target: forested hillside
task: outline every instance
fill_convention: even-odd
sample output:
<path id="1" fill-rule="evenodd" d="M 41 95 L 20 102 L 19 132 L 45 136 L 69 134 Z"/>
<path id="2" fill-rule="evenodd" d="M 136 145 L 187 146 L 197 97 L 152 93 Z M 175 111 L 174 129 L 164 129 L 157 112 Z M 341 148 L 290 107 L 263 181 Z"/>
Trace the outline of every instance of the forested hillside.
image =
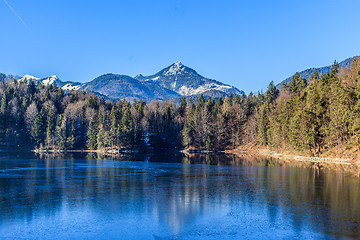
<path id="1" fill-rule="evenodd" d="M 346 149 L 358 150 L 360 138 L 360 60 L 355 58 L 350 69 L 339 69 L 336 63 L 332 66 L 331 72 L 318 76 L 315 72 L 311 79 L 302 79 L 298 73 L 294 75 L 289 85 L 283 85 L 281 94 L 271 82 L 267 91 L 262 93 L 213 99 L 201 97 L 195 101 L 182 99 L 181 104 L 176 104 L 170 101 L 156 101 L 148 103 L 141 101 L 130 102 L 124 101 L 106 101 L 93 94 L 75 90 L 66 95 L 61 89 L 53 85 L 34 84 L 35 82 L 24 82 L 4 80 L 0 81 L 0 95 L 1 99 L 0 114 L 0 135 L 2 148 L 21 147 L 52 149 L 108 149 L 131 148 L 151 149 L 162 148 L 184 148 L 214 150 L 232 149 L 244 144 L 254 143 L 276 149 L 292 149 L 316 154 L 335 149 L 339 154 Z"/>
<path id="2" fill-rule="evenodd" d="M 302 79 L 298 73 L 294 75 L 289 85 L 284 85 L 281 92 L 275 101 L 266 101 L 260 106 L 259 111 L 258 136 L 257 141 L 264 145 L 268 145 L 273 148 L 285 148 L 311 152 L 315 155 L 323 152 L 330 151 L 337 154 L 341 154 L 346 150 L 358 151 L 360 140 L 360 65 L 359 58 L 355 58 L 352 63 L 351 69 L 347 68 L 340 69 L 336 62 L 331 66 L 331 71 L 320 76 L 315 71 L 311 79 Z"/>

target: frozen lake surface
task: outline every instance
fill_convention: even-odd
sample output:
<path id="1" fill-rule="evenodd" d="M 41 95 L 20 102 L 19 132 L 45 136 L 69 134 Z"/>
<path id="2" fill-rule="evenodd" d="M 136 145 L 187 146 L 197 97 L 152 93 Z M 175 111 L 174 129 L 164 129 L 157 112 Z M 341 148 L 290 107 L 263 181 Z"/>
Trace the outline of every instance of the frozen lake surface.
<path id="1" fill-rule="evenodd" d="M 233 165 L 223 166 L 200 164 L 188 164 L 184 158 L 162 155 L 155 160 L 149 157 L 133 159 L 123 158 L 112 160 L 83 155 L 48 159 L 27 154 L 2 154 L 0 158 L 0 239 L 190 239 L 289 239 L 360 238 L 360 182 L 358 178 L 352 178 L 336 172 L 319 172 L 312 169 L 279 166 Z"/>

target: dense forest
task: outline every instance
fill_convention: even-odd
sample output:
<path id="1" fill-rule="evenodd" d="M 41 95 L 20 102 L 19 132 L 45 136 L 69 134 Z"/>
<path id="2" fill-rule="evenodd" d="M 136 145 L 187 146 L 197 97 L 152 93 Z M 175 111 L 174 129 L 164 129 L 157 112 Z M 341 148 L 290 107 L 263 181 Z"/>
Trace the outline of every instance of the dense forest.
<path id="1" fill-rule="evenodd" d="M 354 58 L 351 69 L 345 68 L 339 69 L 336 61 L 328 73 L 318 76 L 315 71 L 311 78 L 303 80 L 297 72 L 289 84 L 281 86 L 281 93 L 271 81 L 266 92 L 261 93 L 215 99 L 200 97 L 195 100 L 182 98 L 180 105 L 170 101 L 158 101 L 147 103 L 143 101 L 128 102 L 124 100 L 113 101 L 98 97 L 94 94 L 81 91 L 74 91 L 66 93 L 55 85 L 36 84 L 34 81 L 20 82 L 10 77 L 0 80 L 0 143 L 2 148 L 21 147 L 48 149 L 89 149 L 93 150 L 120 149 L 139 149 L 184 148 L 206 150 L 218 150 L 231 149 L 251 143 L 267 146 L 273 149 L 289 149 L 310 152 L 315 155 L 330 150 L 340 153 L 347 149 L 358 150 L 360 142 L 360 59 Z"/>

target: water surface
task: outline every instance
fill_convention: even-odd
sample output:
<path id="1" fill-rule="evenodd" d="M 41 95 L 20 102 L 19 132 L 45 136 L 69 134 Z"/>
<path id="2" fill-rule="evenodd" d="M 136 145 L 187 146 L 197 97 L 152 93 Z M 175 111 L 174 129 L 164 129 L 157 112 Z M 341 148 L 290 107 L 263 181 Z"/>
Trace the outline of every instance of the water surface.
<path id="1" fill-rule="evenodd" d="M 3 153 L 0 158 L 0 239 L 176 239 L 267 239 L 296 238 L 300 239 L 347 238 L 360 238 L 360 179 L 344 175 L 340 172 L 319 171 L 309 168 L 290 167 L 273 164 L 267 160 L 256 162 L 250 160 L 224 156 L 191 158 L 168 154 L 144 156 L 138 155 L 125 155 L 108 159 L 94 155 L 37 156 L 30 154 L 7 154 Z"/>

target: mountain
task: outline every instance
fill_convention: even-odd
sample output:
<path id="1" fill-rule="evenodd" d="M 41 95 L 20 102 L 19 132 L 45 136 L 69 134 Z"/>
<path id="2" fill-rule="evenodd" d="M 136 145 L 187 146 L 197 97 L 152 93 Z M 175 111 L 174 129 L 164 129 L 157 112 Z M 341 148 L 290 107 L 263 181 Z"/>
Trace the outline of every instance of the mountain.
<path id="1" fill-rule="evenodd" d="M 67 82 L 61 81 L 57 76 L 53 76 L 46 78 L 37 78 L 28 74 L 17 80 L 27 82 L 30 80 L 47 85 L 54 84 L 66 91 L 77 90 L 83 90 L 96 93 L 101 96 L 104 96 L 110 99 L 125 99 L 129 101 L 136 99 L 142 99 L 147 101 L 171 99 L 178 99 L 183 96 L 197 98 L 202 94 L 207 97 L 215 97 L 215 98 L 227 96 L 231 94 L 240 96 L 243 92 L 234 87 L 215 80 L 206 78 L 200 75 L 194 70 L 185 66 L 181 62 L 177 62 L 152 75 L 148 76 L 144 76 L 140 74 L 133 78 L 129 76 L 109 73 L 100 76 L 87 83 Z"/>
<path id="2" fill-rule="evenodd" d="M 202 94 L 209 97 L 213 96 L 217 97 L 221 97 L 232 94 L 235 95 L 241 95 L 243 92 L 234 87 L 224 84 L 218 81 L 206 78 L 200 75 L 194 70 L 190 68 L 185 66 L 179 61 L 153 75 L 148 76 L 144 76 L 140 74 L 134 78 L 140 81 L 146 83 L 152 82 L 153 83 L 157 83 L 161 86 L 177 93 L 182 96 L 196 96 Z"/>
<path id="3" fill-rule="evenodd" d="M 19 79 L 18 80 L 18 81 L 27 82 L 31 80 L 35 81 L 37 83 L 41 83 L 45 85 L 50 85 L 55 84 L 59 87 L 66 91 L 77 90 L 79 90 L 83 84 L 77 82 L 73 82 L 69 81 L 65 82 L 61 81 L 56 75 L 45 78 L 38 78 L 30 75 L 26 75 Z"/>
<path id="4" fill-rule="evenodd" d="M 132 100 L 136 99 L 151 100 L 163 100 L 166 98 L 175 98 L 180 97 L 180 95 L 168 89 L 162 87 L 158 84 L 154 82 L 142 82 L 134 78 L 125 75 L 113 74 L 105 74 L 96 78 L 90 82 L 85 84 L 82 88 L 83 89 L 90 92 L 99 93 L 108 97 L 112 99 L 123 99 Z"/>
<path id="5" fill-rule="evenodd" d="M 23 82 L 29 82 L 31 80 L 37 82 L 37 83 L 40 82 L 41 78 L 39 78 L 29 75 L 24 75 L 22 78 L 18 79 L 18 81 Z"/>
<path id="6" fill-rule="evenodd" d="M 317 68 L 310 68 L 303 71 L 299 72 L 301 77 L 307 80 L 311 77 L 312 77 L 314 70 L 321 76 L 321 75 L 331 71 L 331 65 L 329 66 Z M 339 63 L 339 67 L 342 68 L 349 68 L 351 65 L 353 59 L 357 57 L 356 56 L 354 57 L 348 58 L 343 61 Z M 280 89 L 282 84 L 288 84 L 291 82 L 292 76 L 291 76 L 279 83 L 279 84 L 275 86 Z"/>

